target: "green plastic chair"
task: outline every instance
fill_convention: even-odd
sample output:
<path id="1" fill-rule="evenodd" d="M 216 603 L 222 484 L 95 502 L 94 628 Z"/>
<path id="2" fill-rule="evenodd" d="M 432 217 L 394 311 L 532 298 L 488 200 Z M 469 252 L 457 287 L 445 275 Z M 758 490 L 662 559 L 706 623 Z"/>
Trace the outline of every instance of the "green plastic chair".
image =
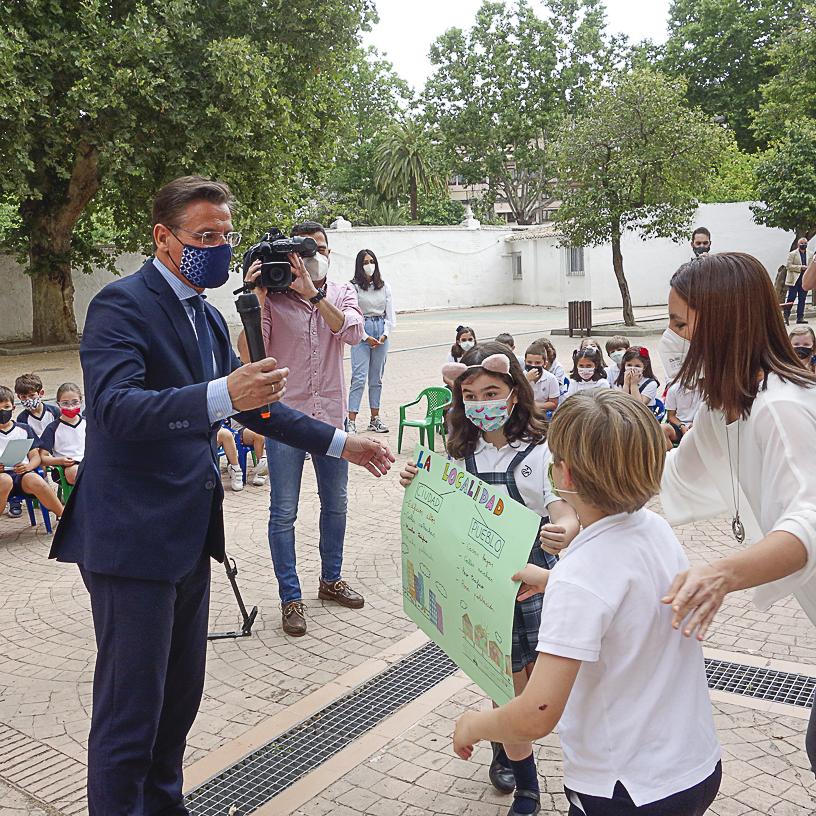
<path id="1" fill-rule="evenodd" d="M 434 451 L 434 428 L 438 428 L 444 444 L 445 438 L 445 430 L 443 413 L 445 408 L 451 403 L 452 394 L 449 389 L 442 387 L 430 387 L 423 390 L 413 402 L 400 406 L 400 417 L 398 437 L 398 453 L 401 453 L 401 446 L 404 427 L 419 427 L 420 443 L 425 446 L 425 431 L 428 435 L 428 447 Z M 427 408 L 426 415 L 423 419 L 415 420 L 406 420 L 406 409 L 421 402 L 423 398 L 427 398 Z"/>
<path id="2" fill-rule="evenodd" d="M 65 475 L 65 468 L 62 466 L 51 466 L 49 469 L 57 474 L 57 497 L 64 506 L 67 502 L 75 485 L 69 483 Z"/>

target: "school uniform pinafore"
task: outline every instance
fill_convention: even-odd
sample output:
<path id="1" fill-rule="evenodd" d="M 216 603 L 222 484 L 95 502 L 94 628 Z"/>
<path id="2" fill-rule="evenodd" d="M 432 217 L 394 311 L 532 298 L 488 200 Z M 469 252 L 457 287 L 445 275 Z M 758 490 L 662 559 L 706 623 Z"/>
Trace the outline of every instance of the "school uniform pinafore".
<path id="1" fill-rule="evenodd" d="M 543 595 L 538 593 L 527 599 L 515 602 L 512 632 L 512 671 L 517 672 L 536 660 L 538 639 L 543 601 Z M 505 472 L 492 472 L 484 473 L 478 470 L 474 454 L 465 457 L 466 471 L 487 484 L 505 486 L 510 497 L 520 503 L 525 504 L 516 484 L 514 473 L 515 469 L 527 456 L 536 447 L 536 443 L 530 443 L 524 450 L 520 450 L 509 464 Z M 552 570 L 559 558 L 542 550 L 537 535 L 527 562 Z M 541 518 L 540 527 L 549 522 L 549 517 L 545 516 Z"/>

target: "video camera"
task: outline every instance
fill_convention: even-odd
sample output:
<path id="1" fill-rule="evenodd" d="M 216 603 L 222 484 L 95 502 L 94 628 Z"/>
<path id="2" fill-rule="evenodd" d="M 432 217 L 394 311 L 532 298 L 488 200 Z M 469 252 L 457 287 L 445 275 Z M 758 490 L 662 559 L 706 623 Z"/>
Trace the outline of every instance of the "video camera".
<path id="1" fill-rule="evenodd" d="M 257 285 L 263 286 L 271 293 L 282 293 L 288 291 L 295 277 L 287 256 L 290 253 L 296 253 L 305 258 L 315 257 L 318 249 L 317 243 L 313 238 L 304 236 L 288 237 L 278 228 L 271 227 L 259 242 L 249 248 L 244 254 L 242 268 L 245 277 L 249 268 L 256 260 L 262 259 L 261 273 L 254 283 L 247 283 L 240 291 L 249 292 Z"/>

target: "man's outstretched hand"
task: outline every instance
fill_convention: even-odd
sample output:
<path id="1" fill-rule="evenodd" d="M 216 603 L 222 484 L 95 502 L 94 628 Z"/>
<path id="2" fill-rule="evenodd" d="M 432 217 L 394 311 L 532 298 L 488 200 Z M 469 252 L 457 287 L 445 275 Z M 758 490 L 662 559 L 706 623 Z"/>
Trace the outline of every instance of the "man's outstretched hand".
<path id="1" fill-rule="evenodd" d="M 341 456 L 351 463 L 363 466 L 375 476 L 379 477 L 387 473 L 395 459 L 389 449 L 377 440 L 362 436 L 354 434 L 348 436 Z"/>

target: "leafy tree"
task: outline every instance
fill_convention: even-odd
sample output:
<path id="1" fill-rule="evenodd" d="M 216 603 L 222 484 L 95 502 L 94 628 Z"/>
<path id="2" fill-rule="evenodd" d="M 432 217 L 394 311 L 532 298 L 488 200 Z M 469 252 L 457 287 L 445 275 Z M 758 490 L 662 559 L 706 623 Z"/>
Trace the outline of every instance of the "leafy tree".
<path id="1" fill-rule="evenodd" d="M 728 141 L 724 131 L 710 123 L 703 112 L 685 107 L 685 82 L 645 70 L 637 70 L 628 75 L 619 75 L 613 82 L 597 91 L 587 113 L 573 120 L 553 148 L 563 202 L 555 218 L 565 246 L 596 245 L 611 242 L 613 267 L 622 297 L 624 323 L 629 326 L 635 325 L 630 293 L 624 273 L 621 239 L 626 230 L 642 236 L 671 237 L 678 240 L 686 235 L 700 195 L 705 192 L 709 173 L 715 168 Z"/>
<path id="2" fill-rule="evenodd" d="M 816 103 L 813 92 L 816 82 L 816 5 L 807 3 L 790 17 L 789 27 L 769 53 L 770 68 L 774 74 L 762 88 L 762 101 L 755 113 L 753 126 L 758 137 L 774 141 L 782 139 L 798 128 L 803 120 L 816 120 Z"/>
<path id="3" fill-rule="evenodd" d="M 32 285 L 34 343 L 52 343 L 76 340 L 71 267 L 91 271 L 95 264 L 114 261 L 94 246 L 94 224 L 100 214 L 109 214 L 117 250 L 134 250 L 148 243 L 150 200 L 162 183 L 187 172 L 222 178 L 234 188 L 244 207 L 238 226 L 274 222 L 293 212 L 306 180 L 315 174 L 333 148 L 345 114 L 338 79 L 344 72 L 359 29 L 371 15 L 369 0 L 240 0 L 235 3 L 177 0 L 164 3 L 30 0 L 0 7 L 0 168 L 3 193 L 18 203 L 19 225 L 6 230 L 5 241 L 27 263 Z"/>
<path id="4" fill-rule="evenodd" d="M 527 0 L 517 0 L 509 9 L 504 3 L 485 0 L 469 32 L 452 27 L 431 46 L 430 57 L 437 70 L 427 83 L 423 96 L 427 117 L 438 132 L 449 155 L 452 174 L 463 175 L 466 185 L 490 184 L 483 203 L 490 204 L 499 197 L 508 201 L 518 224 L 532 224 L 548 196 L 550 174 L 547 165 L 547 146 L 558 134 L 565 115 L 580 112 L 587 96 L 611 58 L 611 47 L 603 40 L 604 12 L 600 0 L 546 0 L 546 20 L 537 16 Z"/>
<path id="5" fill-rule="evenodd" d="M 747 153 L 739 149 L 733 140 L 722 154 L 720 162 L 710 180 L 707 192 L 701 192 L 700 200 L 705 203 L 727 203 L 732 202 L 755 201 L 757 196 L 755 170 L 764 157 L 764 153 Z"/>
<path id="6" fill-rule="evenodd" d="M 767 226 L 795 232 L 794 246 L 798 238 L 803 236 L 810 240 L 816 233 L 816 122 L 803 122 L 786 140 L 770 150 L 755 169 L 757 198 L 763 203 L 752 205 L 754 221 Z"/>
<path id="7" fill-rule="evenodd" d="M 418 217 L 418 190 L 421 186 L 427 193 L 444 190 L 446 186 L 444 180 L 433 164 L 432 149 L 430 138 L 422 124 L 415 120 L 407 119 L 404 124 L 395 123 L 390 126 L 383 141 L 378 146 L 374 156 L 376 164 L 374 179 L 376 186 L 389 198 L 395 199 L 402 194 L 409 194 L 411 220 L 416 221 Z"/>
<path id="8" fill-rule="evenodd" d="M 422 225 L 459 225 L 465 218 L 466 208 L 463 202 L 451 199 L 446 191 L 438 195 L 429 195 L 420 193 L 418 199 L 418 213 L 417 222 Z"/>
<path id="9" fill-rule="evenodd" d="M 782 37 L 792 18 L 801 6 L 803 0 L 673 0 L 670 10 L 669 28 L 670 34 L 665 46 L 665 56 L 660 69 L 674 76 L 684 76 L 688 79 L 687 99 L 692 106 L 698 106 L 707 114 L 723 116 L 734 132 L 740 149 L 752 152 L 766 144 L 752 130 L 752 113 L 760 104 L 760 87 L 774 75 L 775 71 L 769 60 L 772 48 Z"/>

